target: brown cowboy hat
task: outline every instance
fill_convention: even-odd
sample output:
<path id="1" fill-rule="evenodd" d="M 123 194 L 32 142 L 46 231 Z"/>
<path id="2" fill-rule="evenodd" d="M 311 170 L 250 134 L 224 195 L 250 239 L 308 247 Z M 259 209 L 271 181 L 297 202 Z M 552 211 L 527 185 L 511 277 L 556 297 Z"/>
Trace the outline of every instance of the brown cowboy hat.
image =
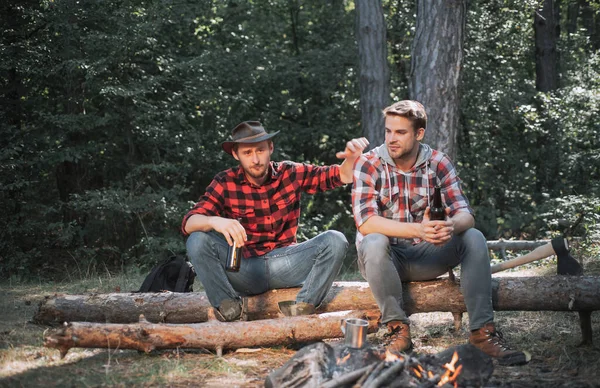
<path id="1" fill-rule="evenodd" d="M 231 155 L 234 144 L 245 143 L 257 143 L 271 138 L 279 133 L 278 131 L 271 134 L 267 133 L 260 122 L 256 121 L 247 121 L 239 124 L 233 129 L 231 135 L 232 141 L 226 141 L 222 143 L 222 147 L 225 152 Z"/>

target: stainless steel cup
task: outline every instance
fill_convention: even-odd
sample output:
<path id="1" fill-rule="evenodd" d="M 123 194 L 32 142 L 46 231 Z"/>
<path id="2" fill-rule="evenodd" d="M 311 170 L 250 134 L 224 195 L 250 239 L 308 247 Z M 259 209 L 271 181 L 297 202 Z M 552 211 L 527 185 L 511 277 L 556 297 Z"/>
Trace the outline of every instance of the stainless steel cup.
<path id="1" fill-rule="evenodd" d="M 344 334 L 345 338 L 345 345 L 346 345 L 352 348 L 362 348 L 366 343 L 366 337 L 368 329 L 368 321 L 366 320 L 355 318 L 349 318 L 341 320 L 341 329 Z"/>

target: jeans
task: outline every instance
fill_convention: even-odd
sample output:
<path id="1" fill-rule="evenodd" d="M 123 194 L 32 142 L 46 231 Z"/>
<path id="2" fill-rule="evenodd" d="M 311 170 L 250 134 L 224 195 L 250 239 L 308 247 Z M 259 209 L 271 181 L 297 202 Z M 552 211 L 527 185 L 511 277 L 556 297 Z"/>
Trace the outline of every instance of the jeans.
<path id="1" fill-rule="evenodd" d="M 480 231 L 472 228 L 454 237 L 446 244 L 440 247 L 424 242 L 414 245 L 403 242 L 396 245 L 390 245 L 389 238 L 381 234 L 375 233 L 365 236 L 361 242 L 358 251 L 359 268 L 362 275 L 368 282 L 382 315 L 382 323 L 393 321 L 410 322 L 403 308 L 402 282 L 432 280 L 460 264 L 461 268 L 460 283 L 468 313 L 470 330 L 476 330 L 494 319 L 492 302 L 490 260 L 485 238 Z"/>
<path id="2" fill-rule="evenodd" d="M 296 302 L 303 302 L 318 306 L 326 296 L 343 263 L 349 243 L 343 233 L 331 230 L 319 235 L 305 242 L 275 249 L 265 255 L 242 259 L 240 272 L 227 272 L 225 268 L 228 245 L 225 239 L 218 232 L 195 232 L 190 235 L 186 243 L 187 253 L 195 269 L 197 276 L 204 287 L 211 305 L 218 308 L 223 300 L 238 299 L 243 296 L 260 294 L 272 289 L 302 286 L 296 298 Z"/>

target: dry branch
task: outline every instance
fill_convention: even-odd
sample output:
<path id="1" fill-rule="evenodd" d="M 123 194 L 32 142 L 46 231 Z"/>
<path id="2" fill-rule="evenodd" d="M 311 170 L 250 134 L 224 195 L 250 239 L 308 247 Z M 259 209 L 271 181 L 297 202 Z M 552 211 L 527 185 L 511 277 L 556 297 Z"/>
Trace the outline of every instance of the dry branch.
<path id="1" fill-rule="evenodd" d="M 34 322 L 46 324 L 59 324 L 66 321 L 129 323 L 136 322 L 142 313 L 150 322 L 179 323 L 195 323 L 207 321 L 211 307 L 204 293 L 160 293 L 156 294 L 120 293 L 85 295 L 55 295 L 42 302 L 34 318 Z M 493 278 L 493 308 L 498 311 L 593 311 L 600 310 L 600 278 L 591 276 L 550 276 L 544 277 Z M 405 308 L 408 313 L 441 312 L 466 313 L 463 297 L 457 284 L 446 279 L 423 282 L 406 283 L 404 289 Z M 339 282 L 334 284 L 323 304 L 318 309 L 319 313 L 350 310 L 375 310 L 377 306 L 366 282 Z M 273 318 L 279 316 L 277 301 L 294 300 L 299 288 L 275 290 L 248 298 L 248 315 L 250 320 Z"/>

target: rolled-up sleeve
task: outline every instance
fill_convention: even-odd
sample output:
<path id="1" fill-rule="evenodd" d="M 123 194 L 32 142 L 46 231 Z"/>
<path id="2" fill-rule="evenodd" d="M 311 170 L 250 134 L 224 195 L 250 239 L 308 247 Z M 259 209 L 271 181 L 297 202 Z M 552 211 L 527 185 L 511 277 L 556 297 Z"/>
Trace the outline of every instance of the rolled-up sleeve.
<path id="1" fill-rule="evenodd" d="M 450 208 L 450 217 L 460 212 L 466 212 L 473 214 L 474 212 L 470 205 L 468 200 L 462 189 L 462 183 L 452 162 L 447 157 L 443 157 L 438 166 L 438 177 L 441 181 L 442 191 L 446 205 Z"/>
<path id="2" fill-rule="evenodd" d="M 301 182 L 301 186 L 303 191 L 309 194 L 314 194 L 317 192 L 321 192 L 334 189 L 343 185 L 340 175 L 340 165 L 322 166 L 318 166 L 302 163 L 294 163 L 297 176 Z"/>
<path id="3" fill-rule="evenodd" d="M 222 205 L 224 202 L 224 186 L 215 178 L 211 183 L 207 188 L 205 192 L 191 210 L 184 216 L 181 227 L 182 233 L 186 236 L 189 234 L 185 231 L 185 227 L 189 218 L 196 214 L 210 216 L 219 216 L 223 210 Z"/>

